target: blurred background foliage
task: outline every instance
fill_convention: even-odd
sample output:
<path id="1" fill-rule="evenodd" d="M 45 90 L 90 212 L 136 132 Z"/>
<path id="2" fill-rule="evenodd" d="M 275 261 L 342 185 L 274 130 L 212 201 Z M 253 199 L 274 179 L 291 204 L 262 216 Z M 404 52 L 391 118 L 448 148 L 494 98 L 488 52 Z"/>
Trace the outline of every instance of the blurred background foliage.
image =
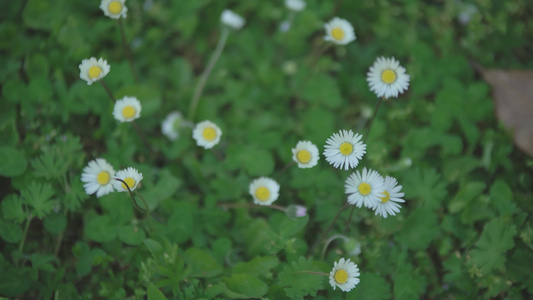
<path id="1" fill-rule="evenodd" d="M 533 291 L 532 175 L 533 161 L 514 147 L 510 135 L 496 122 L 489 86 L 471 66 L 471 61 L 493 69 L 533 69 L 533 5 L 529 0 L 425 1 L 307 1 L 307 9 L 296 14 L 292 27 L 284 34 L 277 29 L 288 13 L 281 0 L 126 1 L 125 33 L 141 83 L 135 84 L 122 46 L 117 21 L 104 17 L 97 1 L 31 0 L 2 2 L 0 12 L 1 99 L 0 104 L 0 172 L 1 218 L 0 295 L 25 299 L 102 298 L 117 299 L 168 299 L 255 298 L 298 298 L 337 299 L 357 297 L 368 299 L 510 299 L 531 298 Z M 366 72 L 378 56 L 395 56 L 412 78 L 407 94 L 383 103 L 367 139 L 368 150 L 360 165 L 398 178 L 407 199 L 399 215 L 385 219 L 358 208 L 346 239 L 335 239 L 327 249 L 307 253 L 345 202 L 344 181 L 351 172 L 334 169 L 323 160 L 313 169 L 291 168 L 278 179 L 281 186 L 279 205 L 305 204 L 310 215 L 293 220 L 281 212 L 262 207 L 246 207 L 251 201 L 247 185 L 257 176 L 277 177 L 291 158 L 291 149 L 300 140 L 309 140 L 322 148 L 329 135 L 343 128 L 365 133 L 377 100 L 366 84 Z M 212 120 L 223 129 L 222 142 L 209 152 L 195 146 L 187 129 L 172 143 L 161 134 L 160 123 L 171 109 L 187 113 L 196 81 L 214 49 L 220 33 L 219 14 L 228 7 L 247 19 L 244 29 L 231 33 L 223 54 L 208 81 L 194 121 Z M 117 169 L 133 165 L 145 176 L 139 191 L 147 201 L 155 222 L 154 232 L 125 194 L 114 193 L 98 199 L 85 194 L 80 178 L 83 167 L 95 157 L 103 157 Z M 116 97 L 135 95 L 144 106 L 138 123 L 153 149 L 148 149 L 128 124 L 120 124 L 112 118 L 112 104 L 99 84 L 88 86 L 79 77 L 78 63 L 92 56 L 106 58 L 112 70 L 104 80 Z M 340 257 L 351 258 L 361 268 L 361 283 L 349 293 L 331 290 L 326 277 L 293 272 L 308 271 L 328 272 Z M 338 15 L 353 24 L 358 40 L 344 47 L 330 47 L 324 54 L 316 55 L 323 42 L 323 24 Z M 330 235 L 342 234 L 349 214 L 344 212 Z M 244 206 L 240 208 L 222 208 L 227 204 Z"/>

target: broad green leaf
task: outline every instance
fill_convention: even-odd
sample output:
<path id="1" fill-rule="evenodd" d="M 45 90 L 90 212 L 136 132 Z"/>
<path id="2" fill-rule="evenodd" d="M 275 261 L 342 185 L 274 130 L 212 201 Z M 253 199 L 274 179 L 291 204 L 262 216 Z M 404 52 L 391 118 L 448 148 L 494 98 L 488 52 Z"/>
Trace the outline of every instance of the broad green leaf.
<path id="1" fill-rule="evenodd" d="M 273 256 L 266 256 L 264 257 L 256 257 L 252 260 L 248 262 L 244 263 L 245 262 L 240 262 L 233 267 L 233 274 L 241 273 L 246 274 L 252 276 L 267 276 L 272 269 L 276 267 L 279 263 L 278 257 Z"/>
<path id="2" fill-rule="evenodd" d="M 58 234 L 64 231 L 66 227 L 67 223 L 67 219 L 64 213 L 52 213 L 48 215 L 47 215 L 44 220 L 44 226 L 46 230 L 50 233 L 54 234 Z"/>
<path id="3" fill-rule="evenodd" d="M 15 177 L 20 175 L 24 173 L 27 167 L 27 161 L 25 157 L 20 152 L 13 148 L 5 147 L 0 147 L 0 160 L 2 163 L 0 166 L 0 175 L 8 177 Z"/>
<path id="4" fill-rule="evenodd" d="M 479 266 L 484 273 L 488 272 L 494 269 L 501 269 L 506 260 L 505 253 L 514 246 L 514 237 L 517 233 L 516 227 L 510 223 L 500 219 L 495 219 L 486 224 L 479 240 L 476 244 L 476 248 L 470 252 L 470 254 L 474 263 Z"/>
<path id="5" fill-rule="evenodd" d="M 27 267 L 20 267 L 18 268 L 11 268 L 4 271 L 0 273 L 0 294 L 3 296 L 11 298 L 11 297 L 16 298 L 23 294 L 34 284 L 37 284 L 30 277 L 31 268 Z"/>
<path id="6" fill-rule="evenodd" d="M 486 186 L 484 182 L 468 182 L 462 186 L 448 205 L 449 211 L 453 214 L 457 213 L 463 209 L 464 209 L 467 204 L 473 199 L 481 194 L 484 190 Z"/>
<path id="7" fill-rule="evenodd" d="M 117 228 L 118 238 L 123 242 L 129 245 L 140 245 L 143 241 L 145 238 L 145 233 L 143 229 L 138 226 L 129 225 L 125 225 L 123 226 L 118 226 Z"/>
<path id="8" fill-rule="evenodd" d="M 85 235 L 88 239 L 93 240 L 97 242 L 104 243 L 113 241 L 117 235 L 117 229 L 108 215 L 104 215 L 102 216 L 98 216 L 94 217 L 88 221 L 85 225 L 84 230 Z"/>
<path id="9" fill-rule="evenodd" d="M 442 180 L 440 175 L 435 169 L 420 169 L 409 169 L 402 183 L 403 191 L 408 199 L 416 199 L 423 202 L 424 206 L 432 209 L 440 207 L 440 203 L 447 195 L 446 186 L 446 182 Z"/>
<path id="10" fill-rule="evenodd" d="M 426 248 L 439 233 L 438 220 L 436 215 L 430 209 L 424 208 L 419 208 L 409 215 L 406 219 L 403 228 L 396 234 L 395 239 L 410 249 L 419 250 Z"/>
<path id="11" fill-rule="evenodd" d="M 257 219 L 254 221 L 252 221 L 244 231 L 243 237 L 246 244 L 246 252 L 251 256 L 255 256 L 264 254 L 271 255 L 276 253 L 283 247 L 282 243 L 283 241 L 279 239 L 278 235 L 273 231 L 265 220 L 261 219 Z"/>
<path id="12" fill-rule="evenodd" d="M 336 108 L 340 106 L 342 102 L 342 97 L 338 85 L 337 81 L 332 78 L 331 76 L 323 74 L 316 74 L 311 77 L 311 74 L 307 74 L 307 81 L 302 84 L 306 84 L 306 88 L 302 92 L 302 97 L 303 99 L 312 103 L 318 103 L 326 107 L 331 108 Z"/>
<path id="13" fill-rule="evenodd" d="M 38 270 L 50 272 L 55 272 L 56 268 L 51 264 L 54 263 L 58 263 L 58 259 L 54 256 L 50 254 L 41 254 L 35 253 L 31 255 L 30 260 L 32 264 L 32 267 L 36 270 Z"/>
<path id="14" fill-rule="evenodd" d="M 20 226 L 20 225 L 13 224 L 2 219 L 0 219 L 0 237 L 6 242 L 11 243 L 15 243 L 19 242 L 22 238 L 22 230 Z"/>
<path id="15" fill-rule="evenodd" d="M 400 264 L 396 270 L 393 275 L 393 284 L 394 299 L 400 300 L 403 299 L 419 299 L 426 287 L 426 280 L 422 277 L 418 275 L 413 271 L 413 267 L 409 264 Z"/>
<path id="16" fill-rule="evenodd" d="M 169 240 L 178 244 L 184 243 L 189 239 L 193 232 L 194 218 L 196 214 L 196 208 L 192 204 L 185 202 L 179 202 L 175 207 L 174 213 L 169 217 L 167 224 L 167 236 Z"/>
<path id="17" fill-rule="evenodd" d="M 240 299 L 261 298 L 266 294 L 268 290 L 268 286 L 264 282 L 250 274 L 235 274 L 230 277 L 223 279 L 229 291 L 227 291 L 228 296 L 233 299 Z"/>
<path id="18" fill-rule="evenodd" d="M 274 160 L 270 152 L 254 146 L 246 146 L 238 145 L 240 146 L 228 147 L 227 154 L 227 158 L 226 162 L 231 169 L 239 169 L 244 168 L 250 176 L 265 176 L 272 173 L 274 169 Z"/>
<path id="19" fill-rule="evenodd" d="M 185 252 L 185 256 L 184 258 L 186 263 L 191 269 L 191 276 L 207 278 L 212 277 L 218 275 L 222 272 L 222 268 L 209 253 L 197 248 L 190 248 Z"/>
<path id="20" fill-rule="evenodd" d="M 504 217 L 509 216 L 516 212 L 518 208 L 513 201 L 513 194 L 511 189 L 508 184 L 501 180 L 497 180 L 491 185 L 490 192 L 491 203 L 498 215 Z"/>
<path id="21" fill-rule="evenodd" d="M 160 243 L 155 240 L 151 239 L 145 239 L 143 242 L 143 243 L 148 249 L 154 258 L 156 258 L 160 256 L 163 250 L 163 248 Z"/>
<path id="22" fill-rule="evenodd" d="M 392 299 L 390 284 L 381 276 L 377 274 L 369 272 L 361 272 L 360 283 L 350 293 L 356 294 L 358 298 L 372 300 L 377 300 Z"/>
<path id="23" fill-rule="evenodd" d="M 21 191 L 21 195 L 25 203 L 29 205 L 34 209 L 33 213 L 37 218 L 42 219 L 46 215 L 51 212 L 54 206 L 54 202 L 50 198 L 54 195 L 54 191 L 50 184 L 41 184 L 36 182 L 32 182 L 25 190 Z"/>
<path id="24" fill-rule="evenodd" d="M 279 227 L 278 228 L 280 236 L 285 239 L 290 237 L 294 235 L 303 230 L 308 223 L 309 221 L 309 217 L 307 214 L 306 216 L 294 219 L 287 217 L 289 216 L 283 215 L 279 223 Z"/>
<path id="25" fill-rule="evenodd" d="M 317 291 L 324 288 L 325 284 L 328 280 L 328 277 L 307 273 L 304 271 L 321 272 L 325 272 L 317 267 L 312 260 L 307 260 L 303 257 L 301 257 L 297 260 L 292 262 L 284 267 L 282 272 L 279 275 L 279 284 L 284 287 L 285 292 L 288 297 L 292 299 L 302 299 L 309 295 L 312 297 L 316 296 Z"/>
<path id="26" fill-rule="evenodd" d="M 147 292 L 148 300 L 165 300 L 167 299 L 163 293 L 153 284 L 149 284 L 147 290 Z"/>
<path id="27" fill-rule="evenodd" d="M 110 194 L 103 197 L 98 198 L 98 201 L 102 207 L 109 215 L 111 219 L 113 224 L 120 225 L 125 224 L 132 220 L 134 207 L 133 201 L 130 196 L 128 192 L 116 192 Z M 144 204 L 137 195 L 136 200 L 140 207 L 144 208 Z"/>
<path id="28" fill-rule="evenodd" d="M 6 220 L 12 221 L 16 223 L 21 223 L 26 219 L 27 215 L 23 208 L 23 203 L 22 199 L 18 196 L 13 194 L 10 194 L 3 199 L 1 203 L 2 210 L 3 216 Z"/>

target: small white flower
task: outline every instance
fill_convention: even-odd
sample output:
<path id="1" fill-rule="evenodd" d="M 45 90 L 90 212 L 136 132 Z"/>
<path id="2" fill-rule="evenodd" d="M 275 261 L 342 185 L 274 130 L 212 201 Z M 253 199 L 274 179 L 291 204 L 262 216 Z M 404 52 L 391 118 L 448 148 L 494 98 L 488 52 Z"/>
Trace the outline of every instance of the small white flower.
<path id="1" fill-rule="evenodd" d="M 296 147 L 292 149 L 293 156 L 293 160 L 297 163 L 299 168 L 310 168 L 316 165 L 319 159 L 319 152 L 317 146 L 308 141 L 299 141 Z"/>
<path id="2" fill-rule="evenodd" d="M 387 175 L 384 181 L 384 191 L 378 203 L 375 207 L 375 215 L 380 215 L 387 219 L 387 214 L 393 216 L 400 211 L 401 206 L 397 203 L 402 203 L 406 202 L 401 198 L 404 197 L 404 193 L 400 192 L 403 186 L 399 186 L 396 179 Z"/>
<path id="3" fill-rule="evenodd" d="M 138 187 L 138 185 L 143 178 L 142 174 L 138 172 L 135 168 L 129 167 L 123 170 L 117 171 L 114 177 L 120 179 L 125 182 L 127 186 L 122 182 L 118 180 L 114 179 L 113 184 L 114 188 L 119 192 L 128 192 L 128 186 L 130 190 L 133 191 Z"/>
<path id="4" fill-rule="evenodd" d="M 113 114 L 116 120 L 123 122 L 130 122 L 140 117 L 141 110 L 141 106 L 140 102 L 137 98 L 133 97 L 126 96 L 121 99 L 116 101 L 114 107 Z"/>
<path id="5" fill-rule="evenodd" d="M 81 181 L 85 183 L 84 186 L 86 193 L 90 195 L 96 192 L 96 196 L 99 197 L 110 193 L 114 191 L 112 183 L 112 177 L 115 173 L 114 169 L 106 160 L 101 158 L 98 158 L 94 160 L 89 162 L 87 166 L 83 170 L 81 177 Z"/>
<path id="6" fill-rule="evenodd" d="M 210 149 L 219 143 L 222 132 L 219 127 L 215 124 L 209 121 L 205 121 L 198 123 L 195 127 L 193 131 L 193 137 L 196 141 L 197 145 L 202 147 L 206 149 Z"/>
<path id="7" fill-rule="evenodd" d="M 245 20 L 243 18 L 232 11 L 228 9 L 225 9 L 222 13 L 221 17 L 221 21 L 224 25 L 236 30 L 237 30 L 241 29 L 244 25 L 245 24 Z"/>
<path id="8" fill-rule="evenodd" d="M 408 89 L 410 77 L 406 72 L 404 67 L 400 66 L 399 62 L 394 59 L 394 57 L 390 58 L 379 57 L 371 67 L 367 75 L 367 81 L 369 84 L 371 90 L 379 97 L 383 97 L 387 98 L 394 97 L 398 97 L 399 93 L 402 93 Z"/>
<path id="9" fill-rule="evenodd" d="M 166 136 L 171 140 L 174 140 L 178 138 L 179 134 L 179 129 L 182 127 L 184 119 L 181 113 L 177 111 L 172 111 L 174 112 L 169 113 L 163 121 L 161 127 L 162 133 Z"/>
<path id="10" fill-rule="evenodd" d="M 125 5 L 125 1 L 127 0 L 102 0 L 100 5 L 100 9 L 104 12 L 105 16 L 109 17 L 113 19 L 126 18 L 127 14 L 127 8 Z"/>
<path id="11" fill-rule="evenodd" d="M 79 66 L 80 72 L 80 78 L 87 81 L 88 86 L 95 82 L 105 77 L 110 71 L 110 67 L 107 63 L 107 61 L 102 58 L 97 59 L 93 57 L 82 60 L 82 62 Z"/>
<path id="12" fill-rule="evenodd" d="M 266 177 L 262 177 L 255 180 L 251 183 L 249 187 L 249 191 L 252 196 L 254 200 L 254 204 L 261 205 L 271 205 L 275 201 L 276 201 L 279 195 L 279 191 L 280 187 L 278 183 L 274 180 Z"/>
<path id="13" fill-rule="evenodd" d="M 302 11 L 306 6 L 306 2 L 302 0 L 285 0 L 285 6 L 290 10 L 296 12 Z"/>
<path id="14" fill-rule="evenodd" d="M 354 31 L 354 29 L 351 24 L 347 21 L 341 18 L 335 17 L 328 23 L 324 24 L 326 35 L 324 38 L 325 41 L 329 41 L 335 44 L 340 45 L 345 45 L 355 40 L 356 38 Z"/>
<path id="15" fill-rule="evenodd" d="M 336 168 L 344 168 L 344 170 L 357 167 L 359 161 L 366 152 L 366 145 L 361 141 L 362 135 L 353 133 L 352 130 L 343 130 L 338 133 L 334 133 L 326 142 L 324 153 L 326 160 Z"/>
<path id="16" fill-rule="evenodd" d="M 356 264 L 355 264 L 348 259 L 341 258 L 339 261 L 334 263 L 334 266 L 330 273 L 330 284 L 334 290 L 337 286 L 344 292 L 348 292 L 354 288 L 360 282 L 359 275 L 360 277 L 359 269 Z"/>
<path id="17" fill-rule="evenodd" d="M 349 194 L 348 201 L 350 204 L 355 205 L 359 208 L 364 204 L 365 207 L 373 209 L 380 201 L 380 197 L 382 197 L 384 192 L 383 179 L 379 173 L 374 170 L 364 168 L 362 174 L 358 171 L 350 175 L 347 179 L 345 185 L 345 190 L 346 194 Z"/>

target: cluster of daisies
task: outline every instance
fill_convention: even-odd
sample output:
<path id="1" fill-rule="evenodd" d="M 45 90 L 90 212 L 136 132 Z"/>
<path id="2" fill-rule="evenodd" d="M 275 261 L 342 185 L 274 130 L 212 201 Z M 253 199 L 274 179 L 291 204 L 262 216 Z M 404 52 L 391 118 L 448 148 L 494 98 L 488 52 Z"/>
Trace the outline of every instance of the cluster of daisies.
<path id="1" fill-rule="evenodd" d="M 115 172 L 115 169 L 104 158 L 97 158 L 89 162 L 82 172 L 81 181 L 84 182 L 84 187 L 87 194 L 94 194 L 98 197 L 106 195 L 115 191 L 121 192 L 134 191 L 138 186 L 143 177 L 136 169 L 131 167 Z"/>
<path id="2" fill-rule="evenodd" d="M 374 170 L 365 168 L 354 172 L 345 180 L 345 191 L 348 203 L 359 208 L 364 207 L 375 211 L 375 215 L 379 215 L 385 218 L 396 215 L 400 210 L 404 195 L 396 179 L 389 176 L 384 177 Z M 84 169 L 81 179 L 88 194 L 96 194 L 97 198 L 115 191 L 132 191 L 136 189 L 143 177 L 136 169 L 130 167 L 116 172 L 108 162 L 101 158 L 90 161 Z M 410 77 L 395 58 L 378 57 L 367 73 L 367 80 L 370 89 L 381 99 L 396 97 L 408 89 Z M 323 154 L 327 162 L 335 168 L 346 170 L 355 169 L 366 152 L 366 145 L 362 139 L 362 135 L 349 130 L 342 130 L 327 139 Z M 194 124 L 184 118 L 180 112 L 173 111 L 166 116 L 161 125 L 161 131 L 169 140 L 176 140 L 179 136 L 179 131 L 184 127 L 193 127 L 192 136 L 198 146 L 209 149 L 220 143 L 222 131 L 216 124 L 208 120 Z M 352 290 L 359 282 L 359 267 L 348 259 L 341 258 L 334 266 L 329 275 L 331 287 L 338 287 L 345 292 Z M 280 185 L 273 179 L 268 177 L 261 177 L 252 181 L 248 189 L 255 205 L 270 206 L 279 198 Z M 325 32 L 324 41 L 337 45 L 346 45 L 356 39 L 353 26 L 346 20 L 336 17 L 324 25 Z M 304 169 L 316 166 L 320 158 L 318 147 L 309 141 L 299 141 L 292 151 L 292 159 L 298 167 Z M 110 67 L 104 59 L 91 58 L 83 60 L 79 66 L 81 79 L 86 80 L 88 85 L 101 80 L 109 73 Z M 112 115 L 120 122 L 130 122 L 140 117 L 141 109 L 141 102 L 134 97 L 127 96 L 116 101 Z M 100 7 L 106 16 L 115 19 L 125 18 L 127 10 L 124 0 L 102 0 Z M 245 19 L 230 10 L 224 10 L 219 18 L 226 29 L 239 30 L 245 25 Z M 284 26 L 284 31 L 288 30 L 295 13 L 306 8 L 306 2 L 302 0 L 285 0 L 285 5 L 292 15 Z M 298 205 L 291 205 L 297 217 L 306 215 L 306 208 Z"/>

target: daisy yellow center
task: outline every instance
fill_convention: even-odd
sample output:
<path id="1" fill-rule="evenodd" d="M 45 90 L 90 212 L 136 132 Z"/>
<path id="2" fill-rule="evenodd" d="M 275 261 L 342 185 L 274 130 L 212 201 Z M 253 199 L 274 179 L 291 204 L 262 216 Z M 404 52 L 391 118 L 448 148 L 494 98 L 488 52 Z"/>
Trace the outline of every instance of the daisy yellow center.
<path id="1" fill-rule="evenodd" d="M 397 77 L 396 72 L 390 69 L 387 69 L 382 72 L 381 77 L 382 81 L 387 84 L 391 84 L 395 82 Z"/>
<path id="2" fill-rule="evenodd" d="M 348 274 L 345 269 L 341 269 L 336 271 L 334 277 L 336 282 L 342 284 L 346 283 L 348 279 Z"/>
<path id="3" fill-rule="evenodd" d="M 207 127 L 202 131 L 202 135 L 205 140 L 210 141 L 214 140 L 216 138 L 217 134 L 215 129 L 211 127 Z"/>
<path id="4" fill-rule="evenodd" d="M 331 30 L 331 34 L 334 39 L 338 41 L 342 40 L 345 36 L 345 34 L 344 30 L 339 27 L 336 27 Z"/>
<path id="5" fill-rule="evenodd" d="M 129 119 L 133 118 L 135 115 L 136 111 L 134 107 L 130 105 L 126 106 L 122 109 L 122 114 L 124 118 Z"/>
<path id="6" fill-rule="evenodd" d="M 256 189 L 255 194 L 256 198 L 260 201 L 266 201 L 269 199 L 270 195 L 270 191 L 265 187 L 260 187 Z"/>
<path id="7" fill-rule="evenodd" d="M 390 194 L 386 191 L 383 192 L 384 196 L 385 197 L 380 197 L 380 198 L 382 202 L 383 203 L 387 203 L 390 199 Z"/>
<path id="8" fill-rule="evenodd" d="M 108 6 L 108 8 L 110 13 L 115 15 L 119 14 L 122 10 L 122 4 L 118 1 L 112 1 Z"/>
<path id="9" fill-rule="evenodd" d="M 122 188 L 126 190 L 129 189 L 126 187 L 128 186 L 131 190 L 135 185 L 135 180 L 133 178 L 129 177 L 128 177 L 123 180 L 127 185 L 127 186 L 123 183 L 122 184 Z"/>
<path id="10" fill-rule="evenodd" d="M 368 183 L 364 182 L 360 184 L 358 188 L 359 193 L 365 196 L 369 194 L 371 194 L 370 193 L 372 189 L 370 185 Z"/>
<path id="11" fill-rule="evenodd" d="M 340 152 L 344 155 L 348 155 L 352 153 L 353 151 L 353 145 L 351 143 L 345 142 L 339 147 Z"/>
<path id="12" fill-rule="evenodd" d="M 98 184 L 103 185 L 101 186 L 108 184 L 110 180 L 110 176 L 109 172 L 105 171 L 103 171 L 98 174 L 96 179 L 97 179 Z"/>
<path id="13" fill-rule="evenodd" d="M 300 150 L 296 155 L 298 162 L 305 164 L 309 163 L 309 162 L 311 159 L 311 154 L 309 151 L 305 150 Z"/>
<path id="14" fill-rule="evenodd" d="M 102 68 L 96 65 L 94 65 L 90 67 L 88 71 L 89 78 L 92 79 L 98 78 L 101 74 L 103 70 L 102 69 Z"/>

